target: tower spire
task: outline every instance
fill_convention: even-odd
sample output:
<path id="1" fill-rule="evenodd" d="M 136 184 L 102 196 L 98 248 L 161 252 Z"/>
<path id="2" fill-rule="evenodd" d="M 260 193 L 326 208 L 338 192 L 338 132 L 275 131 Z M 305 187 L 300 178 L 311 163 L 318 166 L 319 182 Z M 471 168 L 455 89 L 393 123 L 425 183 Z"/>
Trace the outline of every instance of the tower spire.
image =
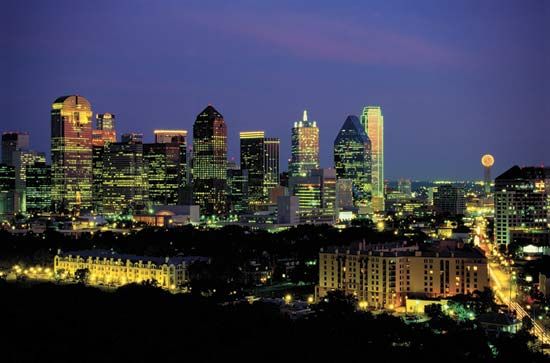
<path id="1" fill-rule="evenodd" d="M 308 121 L 307 112 L 307 110 L 304 110 L 303 115 L 303 119 L 304 123 L 306 121 Z"/>

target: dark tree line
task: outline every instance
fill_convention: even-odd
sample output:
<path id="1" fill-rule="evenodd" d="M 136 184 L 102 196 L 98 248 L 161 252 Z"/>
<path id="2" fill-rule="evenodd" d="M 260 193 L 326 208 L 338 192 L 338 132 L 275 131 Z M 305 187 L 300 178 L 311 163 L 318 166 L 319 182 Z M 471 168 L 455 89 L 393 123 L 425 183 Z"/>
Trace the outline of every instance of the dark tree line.
<path id="1" fill-rule="evenodd" d="M 316 314 L 307 319 L 291 320 L 280 313 L 277 306 L 261 303 L 220 306 L 210 300 L 190 295 L 174 295 L 153 286 L 127 285 L 112 293 L 80 285 L 36 285 L 30 286 L 0 282 L 0 308 L 2 323 L 2 362 L 54 361 L 59 362 L 183 362 L 187 361 L 200 362 L 236 361 L 245 362 L 362 362 L 366 361 L 455 362 L 544 362 L 543 356 L 528 349 L 528 336 L 504 336 L 492 342 L 494 353 L 482 331 L 473 324 L 460 324 L 448 322 L 444 333 L 438 333 L 428 324 L 405 324 L 398 318 L 383 314 L 379 315 L 357 312 L 352 308 L 353 300 L 348 297 L 335 295 L 316 307 Z"/>

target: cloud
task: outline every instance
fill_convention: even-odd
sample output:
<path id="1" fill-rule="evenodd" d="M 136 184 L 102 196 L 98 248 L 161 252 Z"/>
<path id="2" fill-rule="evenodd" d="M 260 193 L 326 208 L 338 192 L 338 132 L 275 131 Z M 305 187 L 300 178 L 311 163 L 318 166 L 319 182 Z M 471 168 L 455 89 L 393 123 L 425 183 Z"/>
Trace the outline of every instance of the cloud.
<path id="1" fill-rule="evenodd" d="M 192 21 L 211 30 L 230 37 L 236 36 L 258 43 L 262 46 L 285 52 L 301 59 L 331 61 L 358 64 L 401 66 L 460 66 L 467 64 L 469 56 L 465 52 L 418 35 L 408 34 L 398 29 L 391 29 L 366 21 L 362 23 L 333 19 L 323 16 L 305 16 L 289 13 L 255 14 L 244 12 L 226 14 L 222 17 L 215 19 L 193 16 Z"/>

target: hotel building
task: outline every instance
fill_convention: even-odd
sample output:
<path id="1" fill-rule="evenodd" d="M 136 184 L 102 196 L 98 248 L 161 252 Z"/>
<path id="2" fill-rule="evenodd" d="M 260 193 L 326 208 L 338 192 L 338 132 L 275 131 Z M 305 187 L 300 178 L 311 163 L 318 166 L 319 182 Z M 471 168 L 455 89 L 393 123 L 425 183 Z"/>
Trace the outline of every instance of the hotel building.
<path id="1" fill-rule="evenodd" d="M 340 290 L 356 297 L 362 306 L 374 309 L 392 309 L 405 306 L 407 297 L 445 297 L 472 292 L 476 290 L 482 291 L 489 286 L 487 261 L 481 251 L 454 241 L 441 241 L 438 245 L 407 246 L 396 244 L 372 245 L 362 245 L 354 249 L 339 249 L 321 250 L 319 260 L 319 283 L 316 288 L 316 299 L 322 299 L 329 291 Z"/>

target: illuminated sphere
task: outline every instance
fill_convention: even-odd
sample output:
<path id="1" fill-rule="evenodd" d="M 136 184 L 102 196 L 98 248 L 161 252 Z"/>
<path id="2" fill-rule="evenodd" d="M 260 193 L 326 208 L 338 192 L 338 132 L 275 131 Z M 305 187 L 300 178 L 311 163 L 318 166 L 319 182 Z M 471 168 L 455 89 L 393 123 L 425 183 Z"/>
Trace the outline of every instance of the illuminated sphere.
<path id="1" fill-rule="evenodd" d="M 494 162 L 495 161 L 493 156 L 489 154 L 485 154 L 481 159 L 481 162 L 484 167 L 489 168 L 492 166 L 493 166 Z"/>

